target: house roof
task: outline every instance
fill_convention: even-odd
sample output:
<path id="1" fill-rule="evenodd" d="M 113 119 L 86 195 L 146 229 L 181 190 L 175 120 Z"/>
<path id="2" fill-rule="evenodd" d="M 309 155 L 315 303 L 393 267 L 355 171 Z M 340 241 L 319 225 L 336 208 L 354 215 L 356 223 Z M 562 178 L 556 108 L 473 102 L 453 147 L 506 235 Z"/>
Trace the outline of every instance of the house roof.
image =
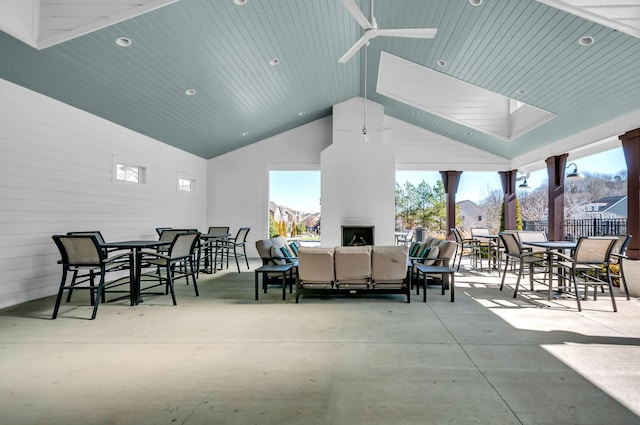
<path id="1" fill-rule="evenodd" d="M 0 6 L 0 77 L 199 156 L 209 159 L 331 114 L 333 105 L 356 96 L 366 96 L 383 105 L 387 116 L 435 134 L 511 160 L 521 158 L 601 124 L 616 122 L 620 125 L 609 134 L 638 122 L 640 87 L 640 25 L 624 16 L 639 16 L 640 4 L 622 0 L 579 2 L 571 0 L 489 0 L 485 1 L 417 0 L 374 0 L 374 14 L 379 28 L 438 28 L 434 39 L 376 37 L 369 42 L 366 64 L 361 50 L 343 65 L 337 61 L 364 33 L 347 8 L 354 0 L 280 0 L 276 1 L 188 0 L 126 0 L 68 4 L 49 0 L 29 2 L 8 2 Z M 554 116 L 511 140 L 483 130 L 491 116 L 486 102 L 501 102 L 509 97 L 550 113 Z M 369 2 L 358 0 L 354 4 L 368 15 Z M 116 42 L 121 36 L 132 41 L 128 47 L 120 47 Z M 447 100 L 447 110 L 434 110 L 440 100 Z M 38 23 L 29 20 L 40 15 Z M 384 61 L 385 54 L 395 62 Z M 412 91 L 410 100 L 403 95 Z"/>
<path id="2" fill-rule="evenodd" d="M 603 204 L 599 205 L 598 212 L 603 212 L 608 210 L 620 202 L 627 198 L 626 194 L 621 196 L 614 196 L 604 197 L 599 199 L 594 202 L 594 204 Z"/>

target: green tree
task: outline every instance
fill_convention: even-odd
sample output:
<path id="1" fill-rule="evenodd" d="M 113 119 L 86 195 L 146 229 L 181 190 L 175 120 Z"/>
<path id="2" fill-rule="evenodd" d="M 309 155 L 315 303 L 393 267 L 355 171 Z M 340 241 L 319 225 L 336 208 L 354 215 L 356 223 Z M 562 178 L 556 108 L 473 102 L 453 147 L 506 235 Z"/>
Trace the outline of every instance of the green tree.
<path id="1" fill-rule="evenodd" d="M 274 221 L 272 217 L 269 217 L 269 237 L 271 238 L 275 237 L 279 235 L 277 223 Z"/>

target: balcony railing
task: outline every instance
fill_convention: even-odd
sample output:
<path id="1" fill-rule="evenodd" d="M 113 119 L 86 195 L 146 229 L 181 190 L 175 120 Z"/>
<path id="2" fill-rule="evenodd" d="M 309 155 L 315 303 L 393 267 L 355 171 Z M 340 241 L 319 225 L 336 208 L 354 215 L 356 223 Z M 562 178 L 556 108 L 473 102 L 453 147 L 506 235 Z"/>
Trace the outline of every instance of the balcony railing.
<path id="1" fill-rule="evenodd" d="M 580 237 L 585 236 L 599 236 L 609 234 L 627 234 L 627 222 L 626 218 L 614 219 L 601 219 L 593 218 L 591 219 L 568 219 L 564 221 L 565 237 L 566 240 L 576 240 Z M 544 231 L 548 233 L 548 221 L 525 221 L 523 223 L 523 230 L 527 230 Z"/>

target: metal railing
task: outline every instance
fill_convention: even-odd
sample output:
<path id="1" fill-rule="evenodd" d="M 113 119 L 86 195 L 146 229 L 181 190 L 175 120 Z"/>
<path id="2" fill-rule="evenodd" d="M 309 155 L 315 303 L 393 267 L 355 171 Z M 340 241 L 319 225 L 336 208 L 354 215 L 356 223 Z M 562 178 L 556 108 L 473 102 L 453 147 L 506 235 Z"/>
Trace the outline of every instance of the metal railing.
<path id="1" fill-rule="evenodd" d="M 580 237 L 585 236 L 599 236 L 609 234 L 627 234 L 627 218 L 613 219 L 604 219 L 592 218 L 590 219 L 568 219 L 564 221 L 565 237 L 566 240 L 576 240 Z M 544 231 L 548 233 L 548 224 L 547 220 L 533 221 L 524 220 L 523 223 L 523 230 L 527 230 Z"/>

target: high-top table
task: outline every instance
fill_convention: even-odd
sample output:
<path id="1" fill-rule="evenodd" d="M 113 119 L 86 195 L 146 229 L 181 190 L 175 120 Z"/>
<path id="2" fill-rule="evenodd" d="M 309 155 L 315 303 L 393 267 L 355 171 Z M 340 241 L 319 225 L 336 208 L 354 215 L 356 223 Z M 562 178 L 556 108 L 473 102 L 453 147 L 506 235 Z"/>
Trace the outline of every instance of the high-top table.
<path id="1" fill-rule="evenodd" d="M 142 300 L 140 293 L 141 266 L 142 260 L 142 249 L 156 249 L 161 246 L 166 246 L 171 245 L 172 241 L 148 240 L 132 240 L 128 241 L 110 242 L 101 244 L 102 247 L 110 249 L 130 250 L 129 259 L 130 257 L 130 302 L 132 306 L 139 304 Z"/>
<path id="2" fill-rule="evenodd" d="M 523 242 L 524 245 L 545 248 L 546 252 L 549 281 L 548 290 L 548 299 L 549 301 L 553 299 L 553 261 L 554 251 L 559 251 L 572 250 L 576 248 L 577 244 L 576 242 L 568 241 L 533 241 L 529 242 Z M 558 293 L 562 292 L 558 286 Z"/>

